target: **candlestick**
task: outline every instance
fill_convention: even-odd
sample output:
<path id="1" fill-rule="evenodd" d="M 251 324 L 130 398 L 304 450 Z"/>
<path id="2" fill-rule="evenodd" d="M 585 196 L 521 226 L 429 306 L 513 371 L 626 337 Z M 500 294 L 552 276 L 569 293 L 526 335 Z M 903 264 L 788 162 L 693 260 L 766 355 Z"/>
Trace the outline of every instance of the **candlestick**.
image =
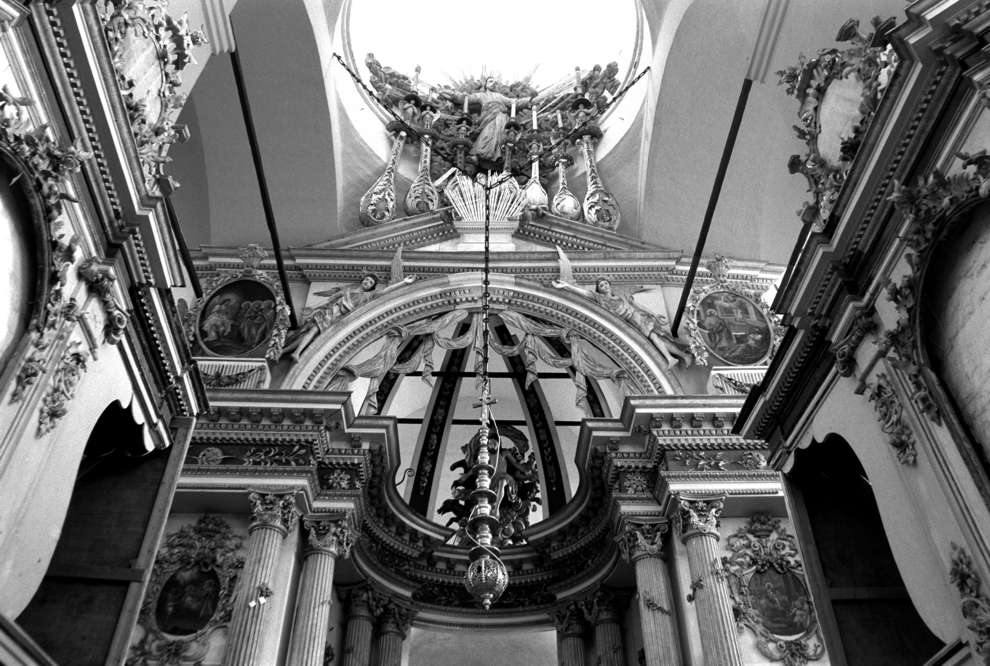
<path id="1" fill-rule="evenodd" d="M 575 69 L 575 92 L 581 92 L 581 80 L 580 67 L 576 66 Z"/>

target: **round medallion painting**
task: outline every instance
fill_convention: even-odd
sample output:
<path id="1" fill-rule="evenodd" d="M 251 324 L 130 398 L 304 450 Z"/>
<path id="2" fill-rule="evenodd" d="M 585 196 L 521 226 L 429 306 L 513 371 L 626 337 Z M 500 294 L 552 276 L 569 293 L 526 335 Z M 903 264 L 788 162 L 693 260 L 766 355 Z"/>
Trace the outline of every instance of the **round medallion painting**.
<path id="1" fill-rule="evenodd" d="M 155 608 L 155 620 L 160 630 L 165 633 L 180 636 L 196 633 L 207 625 L 216 611 L 219 601 L 221 584 L 217 573 L 211 569 L 204 570 L 199 567 L 188 567 L 179 570 L 170 576 L 161 588 Z"/>
<path id="2" fill-rule="evenodd" d="M 723 362 L 732 365 L 753 365 L 765 361 L 769 354 L 772 342 L 772 332 L 769 319 L 759 306 L 746 297 L 729 291 L 720 290 L 708 293 L 698 303 L 695 314 L 697 326 L 703 341 L 711 354 Z"/>
<path id="3" fill-rule="evenodd" d="M 198 331 L 201 344 L 208 352 L 221 356 L 263 355 L 277 318 L 275 295 L 271 289 L 262 283 L 252 279 L 240 279 L 232 282 L 216 290 L 205 302 L 199 316 Z"/>
<path id="4" fill-rule="evenodd" d="M 760 615 L 764 628 L 775 636 L 790 637 L 802 635 L 812 628 L 815 622 L 814 612 L 809 593 L 802 580 L 792 572 L 781 573 L 771 568 L 761 572 L 753 572 L 746 584 L 751 607 Z"/>

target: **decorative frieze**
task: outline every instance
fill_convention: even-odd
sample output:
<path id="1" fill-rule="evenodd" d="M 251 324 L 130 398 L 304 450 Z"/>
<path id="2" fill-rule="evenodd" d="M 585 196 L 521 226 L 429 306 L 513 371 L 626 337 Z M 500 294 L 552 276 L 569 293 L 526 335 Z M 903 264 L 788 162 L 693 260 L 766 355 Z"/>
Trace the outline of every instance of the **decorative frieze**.
<path id="1" fill-rule="evenodd" d="M 802 666 L 825 657 L 825 648 L 800 559 L 795 537 L 787 533 L 780 520 L 763 514 L 756 514 L 742 527 L 727 538 L 726 544 L 730 554 L 722 559 L 722 569 L 728 576 L 738 625 L 755 633 L 757 650 L 769 660 L 782 662 L 787 666 Z"/>
<path id="2" fill-rule="evenodd" d="M 986 660 L 990 661 L 990 598 L 981 592 L 981 580 L 973 565 L 971 556 L 961 547 L 952 542 L 950 580 L 960 594 L 962 615 L 972 636 L 974 651 Z"/>
<path id="3" fill-rule="evenodd" d="M 880 418 L 882 431 L 887 435 L 889 444 L 894 448 L 898 461 L 904 464 L 912 465 L 916 463 L 917 455 L 914 435 L 909 425 L 903 420 L 903 407 L 897 394 L 888 377 L 885 373 L 878 373 L 872 385 L 867 384 L 868 398 L 873 404 L 875 410 Z"/>
<path id="4" fill-rule="evenodd" d="M 728 452 L 720 451 L 685 450 L 680 449 L 669 452 L 670 461 L 680 466 L 696 471 L 710 471 L 714 470 L 727 471 L 733 469 L 758 470 L 767 468 L 767 460 L 765 455 L 757 451 Z"/>

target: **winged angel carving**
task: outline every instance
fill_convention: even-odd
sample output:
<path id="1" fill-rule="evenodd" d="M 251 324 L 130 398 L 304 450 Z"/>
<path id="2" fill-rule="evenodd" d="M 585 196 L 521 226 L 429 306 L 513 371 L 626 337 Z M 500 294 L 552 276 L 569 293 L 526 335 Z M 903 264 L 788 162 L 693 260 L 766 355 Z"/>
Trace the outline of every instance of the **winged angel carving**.
<path id="1" fill-rule="evenodd" d="M 391 264 L 391 280 L 387 287 L 379 288 L 379 278 L 371 272 L 365 274 L 359 283 L 335 288 L 314 294 L 329 299 L 311 310 L 300 327 L 288 336 L 282 351 L 283 355 L 288 354 L 293 362 L 298 362 L 301 356 L 318 336 L 329 329 L 333 324 L 359 307 L 378 297 L 414 281 L 416 276 L 403 277 L 402 246 L 396 252 Z"/>
<path id="2" fill-rule="evenodd" d="M 610 281 L 603 277 L 598 278 L 593 291 L 578 286 L 574 280 L 572 267 L 569 259 L 558 245 L 557 249 L 559 260 L 559 278 L 552 282 L 553 286 L 594 301 L 604 309 L 624 320 L 650 340 L 667 362 L 669 368 L 673 368 L 679 361 L 683 361 L 685 366 L 690 366 L 693 358 L 685 345 L 672 336 L 666 315 L 653 313 L 635 301 L 632 294 L 622 294 L 614 292 Z"/>

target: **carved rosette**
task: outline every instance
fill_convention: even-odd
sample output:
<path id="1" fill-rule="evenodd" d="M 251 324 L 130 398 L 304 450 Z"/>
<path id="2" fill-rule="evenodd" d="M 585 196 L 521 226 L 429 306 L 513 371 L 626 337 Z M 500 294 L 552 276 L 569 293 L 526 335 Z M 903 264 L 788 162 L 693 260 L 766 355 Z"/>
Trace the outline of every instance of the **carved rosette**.
<path id="1" fill-rule="evenodd" d="M 747 524 L 728 537 L 726 544 L 730 554 L 722 559 L 722 569 L 729 579 L 729 586 L 739 628 L 747 627 L 755 634 L 757 650 L 769 660 L 782 662 L 787 666 L 802 666 L 825 656 L 825 647 L 806 582 L 795 537 L 787 533 L 780 520 L 763 514 L 756 514 L 751 517 Z"/>
<path id="2" fill-rule="evenodd" d="M 396 131 L 390 154 L 387 160 L 384 172 L 361 197 L 359 207 L 359 219 L 364 226 L 372 227 L 390 222 L 394 217 L 397 197 L 396 192 L 395 180 L 397 164 L 406 138 L 406 131 L 395 126 L 393 121 L 389 126 L 390 131 Z"/>
<path id="3" fill-rule="evenodd" d="M 251 531 L 263 528 L 274 529 L 285 535 L 292 529 L 299 514 L 295 501 L 295 492 L 281 493 L 251 492 L 249 498 L 252 510 Z"/>
<path id="4" fill-rule="evenodd" d="M 724 495 L 712 497 L 697 497 L 680 495 L 677 499 L 677 509 L 675 515 L 676 526 L 683 542 L 697 536 L 712 536 L 718 539 L 721 513 L 724 507 Z"/>
<path id="5" fill-rule="evenodd" d="M 899 59 L 889 45 L 887 35 L 896 23 L 892 18 L 882 22 L 878 18 L 873 21 L 875 32 L 865 36 L 858 32 L 858 21 L 848 21 L 840 30 L 836 40 L 851 43 L 848 49 L 823 49 L 811 58 L 800 56 L 798 64 L 777 72 L 780 85 L 786 86 L 786 92 L 800 101 L 799 124 L 794 127 L 798 137 L 807 143 L 808 151 L 803 155 L 792 155 L 788 164 L 789 172 L 804 174 L 815 201 L 805 203 L 797 213 L 802 221 L 820 230 L 829 218 L 867 127 L 873 117 Z M 845 109 L 843 102 L 850 89 L 859 98 L 856 109 Z M 855 122 L 845 133 L 848 115 L 855 115 Z"/>
<path id="6" fill-rule="evenodd" d="M 628 562 L 634 562 L 642 558 L 651 557 L 663 558 L 663 539 L 669 528 L 666 520 L 647 523 L 640 523 L 623 520 L 619 533 L 616 538 L 623 559 Z"/>
<path id="7" fill-rule="evenodd" d="M 244 558 L 239 553 L 243 542 L 223 519 L 212 516 L 203 516 L 193 525 L 187 525 L 166 537 L 158 553 L 138 619 L 139 639 L 131 645 L 128 664 L 195 662 L 204 658 L 209 648 L 210 635 L 228 625 L 231 619 L 234 587 L 244 564 Z M 195 601 L 194 616 L 199 616 L 202 624 L 182 627 L 187 619 L 174 610 L 176 604 L 188 604 Z M 180 594 L 184 589 L 189 590 L 186 594 Z"/>
<path id="8" fill-rule="evenodd" d="M 307 534 L 307 544 L 310 549 L 329 552 L 332 556 L 347 558 L 357 536 L 349 518 L 327 519 L 309 517 L 302 520 Z"/>

